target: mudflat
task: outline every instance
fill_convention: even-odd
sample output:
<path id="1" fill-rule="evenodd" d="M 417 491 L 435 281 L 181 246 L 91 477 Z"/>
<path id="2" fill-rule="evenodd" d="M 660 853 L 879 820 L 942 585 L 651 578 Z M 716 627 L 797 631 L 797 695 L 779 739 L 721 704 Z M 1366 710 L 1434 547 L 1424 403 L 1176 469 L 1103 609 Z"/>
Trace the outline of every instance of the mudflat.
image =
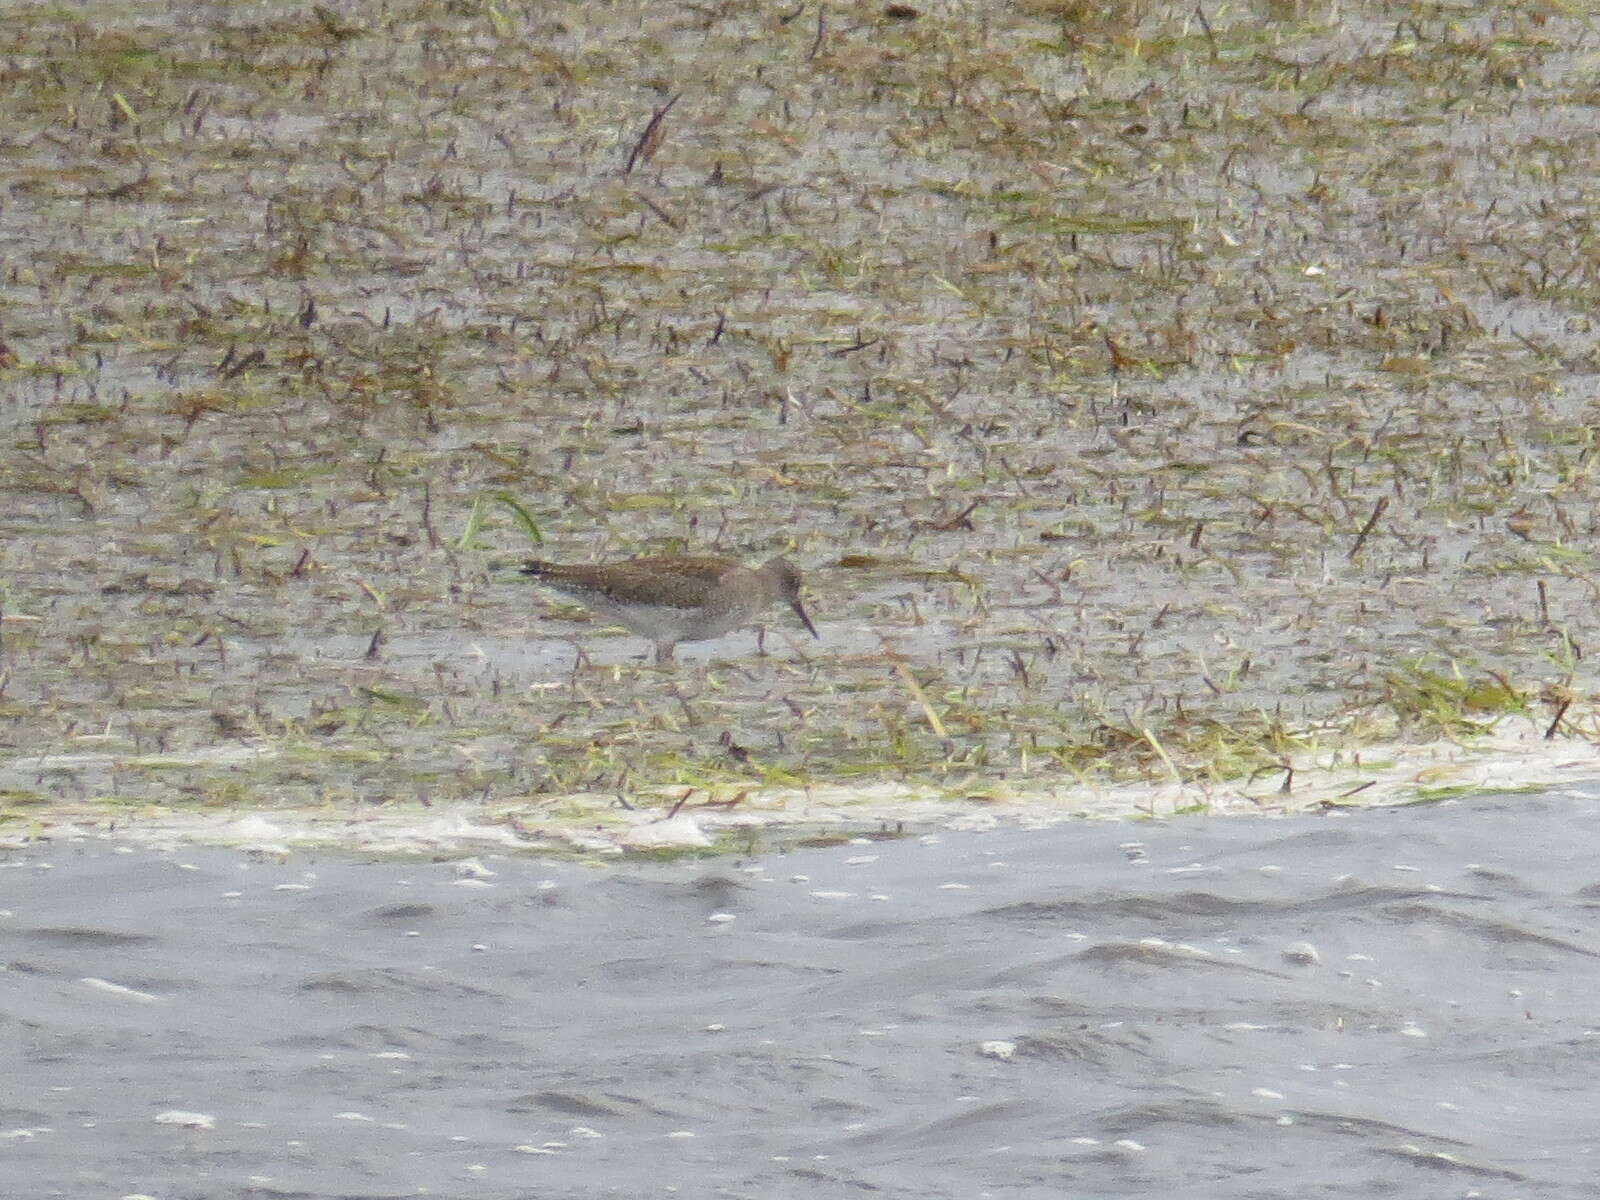
<path id="1" fill-rule="evenodd" d="M 293 810 L 337 818 L 485 803 L 580 827 L 605 808 L 757 807 L 764 794 L 901 786 L 976 809 L 1013 802 L 1069 813 L 1102 784 L 1172 784 L 1158 810 L 1394 798 L 1359 771 L 1378 760 L 1416 791 L 1463 784 L 1408 767 L 1406 745 L 1466 746 L 1517 723 L 1525 744 L 1594 774 L 1591 648 L 1595 600 L 1595 104 L 1592 19 L 1565 5 L 1292 4 L 708 5 L 625 3 L 167 4 L 14 5 L 0 39 L 0 822 L 21 840 L 52 827 Z M 639 661 L 639 645 L 487 568 L 501 556 L 591 562 L 645 553 L 789 556 L 804 572 L 820 642 L 789 624 L 690 647 L 670 672 Z M 1357 772 L 1308 792 L 1313 767 Z"/>

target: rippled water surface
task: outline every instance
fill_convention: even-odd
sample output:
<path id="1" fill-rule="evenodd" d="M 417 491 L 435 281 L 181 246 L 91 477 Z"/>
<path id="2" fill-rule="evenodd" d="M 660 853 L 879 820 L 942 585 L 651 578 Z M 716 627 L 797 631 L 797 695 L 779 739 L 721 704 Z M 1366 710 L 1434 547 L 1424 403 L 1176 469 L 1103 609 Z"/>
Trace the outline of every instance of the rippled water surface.
<path id="1" fill-rule="evenodd" d="M 755 859 L 599 868 L 534 861 L 363 863 L 330 856 L 258 863 L 234 852 L 56 844 L 0 859 L 4 1194 L 22 1196 L 286 1197 L 785 1196 L 980 1197 L 1528 1197 L 1593 1195 L 1600 1130 L 1593 1113 L 1600 1053 L 1600 868 L 1592 849 L 1596 796 L 1575 791 L 1306 818 L 1087 824 L 807 850 Z"/>

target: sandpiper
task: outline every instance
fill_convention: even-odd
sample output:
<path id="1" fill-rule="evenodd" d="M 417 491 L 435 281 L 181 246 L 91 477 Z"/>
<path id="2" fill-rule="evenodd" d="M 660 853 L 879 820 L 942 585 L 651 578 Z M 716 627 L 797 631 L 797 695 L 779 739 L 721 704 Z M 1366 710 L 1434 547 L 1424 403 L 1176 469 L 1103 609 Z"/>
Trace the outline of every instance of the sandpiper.
<path id="1" fill-rule="evenodd" d="M 603 564 L 565 565 L 528 559 L 521 568 L 522 572 L 583 603 L 601 617 L 655 643 L 656 662 L 671 661 L 676 643 L 714 639 L 753 622 L 762 610 L 775 601 L 786 601 L 812 636 L 820 637 L 800 603 L 801 572 L 781 556 L 752 569 L 728 558 L 662 555 Z"/>

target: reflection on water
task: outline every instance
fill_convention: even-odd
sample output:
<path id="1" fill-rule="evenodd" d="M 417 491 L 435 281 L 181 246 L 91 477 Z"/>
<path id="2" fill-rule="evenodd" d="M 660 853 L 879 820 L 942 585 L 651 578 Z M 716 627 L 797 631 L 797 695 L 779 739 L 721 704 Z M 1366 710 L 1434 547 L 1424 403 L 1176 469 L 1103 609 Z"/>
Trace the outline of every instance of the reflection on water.
<path id="1" fill-rule="evenodd" d="M 1077 825 L 810 850 L 746 861 L 598 868 L 534 861 L 355 863 L 331 856 L 262 863 L 226 850 L 158 851 L 96 843 L 13 850 L 0 863 L 7 1063 L 3 1121 L 10 1192 L 30 1196 L 644 1196 L 1586 1196 L 1597 1138 L 1589 1100 L 1599 1047 L 1600 938 L 1593 931 L 1600 873 L 1582 835 L 1598 816 L 1595 796 L 1572 792 L 1310 818 Z"/>

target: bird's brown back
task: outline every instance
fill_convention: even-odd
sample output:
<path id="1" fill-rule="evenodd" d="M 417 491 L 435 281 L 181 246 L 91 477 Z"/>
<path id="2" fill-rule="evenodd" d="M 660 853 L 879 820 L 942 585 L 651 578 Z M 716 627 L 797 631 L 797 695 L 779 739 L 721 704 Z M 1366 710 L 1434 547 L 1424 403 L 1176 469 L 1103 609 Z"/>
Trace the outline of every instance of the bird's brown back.
<path id="1" fill-rule="evenodd" d="M 715 598 L 718 585 L 729 572 L 743 570 L 742 564 L 721 557 L 660 555 L 602 564 L 558 564 L 529 560 L 522 568 L 523 573 L 540 579 L 554 587 L 595 594 L 621 604 L 644 604 L 688 608 L 698 607 Z"/>

